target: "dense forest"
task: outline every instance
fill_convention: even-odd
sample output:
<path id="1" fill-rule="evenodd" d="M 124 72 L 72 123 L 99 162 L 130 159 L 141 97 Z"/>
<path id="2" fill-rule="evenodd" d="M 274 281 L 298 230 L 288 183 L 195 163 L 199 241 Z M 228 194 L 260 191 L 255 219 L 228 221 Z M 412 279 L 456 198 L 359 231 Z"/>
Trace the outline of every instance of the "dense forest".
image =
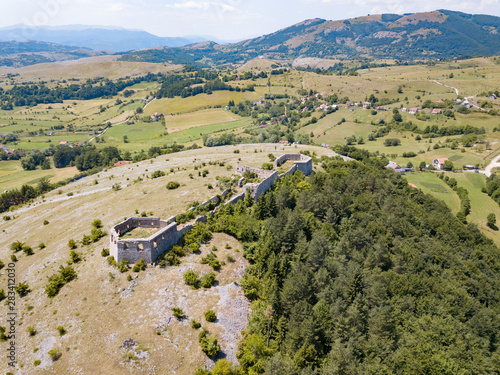
<path id="1" fill-rule="evenodd" d="M 343 162 L 339 159 L 323 159 L 323 171 L 306 178 L 300 172 L 282 179 L 254 204 L 249 199 L 221 207 L 209 224 L 212 231 L 229 233 L 244 243 L 244 256 L 251 262 L 241 283 L 246 294 L 252 301 L 252 314 L 238 353 L 240 367 L 234 370 L 227 361 L 220 361 L 212 374 L 393 374 L 498 374 L 500 370 L 500 250 L 473 225 L 463 223 L 454 216 L 444 203 L 409 186 L 403 177 L 385 169 L 383 161 L 353 148 L 343 146 L 343 151 L 362 161 Z M 196 374 L 211 374 L 208 370 L 199 369 Z"/>

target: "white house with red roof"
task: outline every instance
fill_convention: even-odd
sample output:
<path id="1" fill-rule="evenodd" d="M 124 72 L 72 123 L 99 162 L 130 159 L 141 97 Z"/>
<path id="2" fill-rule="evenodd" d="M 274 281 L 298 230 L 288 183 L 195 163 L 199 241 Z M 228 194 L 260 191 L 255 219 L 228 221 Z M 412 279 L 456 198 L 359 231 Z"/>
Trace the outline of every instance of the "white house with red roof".
<path id="1" fill-rule="evenodd" d="M 440 159 L 435 159 L 433 162 L 433 167 L 438 170 L 442 170 L 446 161 L 448 161 L 448 158 L 438 158 Z"/>

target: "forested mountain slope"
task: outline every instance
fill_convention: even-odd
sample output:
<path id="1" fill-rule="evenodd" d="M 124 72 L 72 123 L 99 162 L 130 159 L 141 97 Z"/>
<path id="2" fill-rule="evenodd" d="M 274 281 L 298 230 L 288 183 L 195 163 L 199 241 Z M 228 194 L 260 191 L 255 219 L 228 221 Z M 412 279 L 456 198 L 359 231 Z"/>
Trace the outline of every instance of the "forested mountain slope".
<path id="1" fill-rule="evenodd" d="M 473 226 L 461 223 L 443 203 L 413 188 L 399 175 L 385 169 L 380 160 L 349 149 L 350 155 L 364 160 L 348 162 L 330 159 L 323 163 L 324 171 L 307 178 L 299 174 L 285 177 L 253 206 L 248 200 L 220 208 L 211 225 L 213 230 L 232 234 L 245 243 L 245 255 L 252 263 L 242 283 L 246 293 L 253 301 L 253 314 L 241 347 L 240 360 L 242 373 L 288 374 L 484 374 L 500 372 L 500 353 L 498 347 L 500 324 L 500 251 Z M 198 374 L 210 373 L 199 369 Z"/>
<path id="2" fill-rule="evenodd" d="M 260 56 L 275 58 L 291 59 L 299 57 L 343 58 L 366 57 L 385 59 L 417 60 L 422 59 L 438 59 L 482 55 L 496 55 L 500 53 L 499 17 L 484 15 L 475 15 L 445 10 L 401 15 L 391 14 L 371 15 L 347 20 L 329 21 L 322 19 L 307 20 L 303 22 L 267 35 L 233 44 L 221 45 L 204 43 L 197 45 L 178 48 L 165 48 L 137 51 L 123 55 L 122 59 L 130 61 L 145 61 L 156 62 L 171 61 L 175 63 L 191 63 L 209 58 L 213 63 L 238 63 Z"/>

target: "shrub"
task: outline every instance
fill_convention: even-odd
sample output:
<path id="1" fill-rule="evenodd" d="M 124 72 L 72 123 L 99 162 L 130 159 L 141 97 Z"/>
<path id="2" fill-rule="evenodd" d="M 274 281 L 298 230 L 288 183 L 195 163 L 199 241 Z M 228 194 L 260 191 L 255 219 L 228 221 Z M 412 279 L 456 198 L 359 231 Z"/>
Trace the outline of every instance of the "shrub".
<path id="1" fill-rule="evenodd" d="M 4 289 L 0 289 L 0 301 L 3 301 L 6 297 L 6 295 Z"/>
<path id="2" fill-rule="evenodd" d="M 154 172 L 153 172 L 151 176 L 151 179 L 153 179 L 165 176 L 166 175 L 165 172 L 158 170 Z"/>
<path id="3" fill-rule="evenodd" d="M 23 250 L 24 253 L 28 256 L 30 256 L 34 254 L 34 253 L 33 249 L 29 246 L 23 246 L 22 250 Z"/>
<path id="4" fill-rule="evenodd" d="M 491 213 L 487 215 L 487 226 L 493 229 L 496 229 L 496 215 L 493 213 Z"/>
<path id="5" fill-rule="evenodd" d="M 80 254 L 79 254 L 73 250 L 71 250 L 70 254 L 71 262 L 73 263 L 77 263 L 81 261 L 81 257 Z"/>
<path id="6" fill-rule="evenodd" d="M 44 220 L 43 223 L 43 225 L 48 225 L 49 223 L 49 221 L 48 220 Z"/>
<path id="7" fill-rule="evenodd" d="M 17 262 L 18 260 L 16 256 L 17 255 L 12 254 L 11 257 L 11 261 L 13 262 Z"/>
<path id="8" fill-rule="evenodd" d="M 36 329 L 32 326 L 28 326 L 26 330 L 27 333 L 28 331 L 29 336 L 35 336 L 37 332 Z"/>
<path id="9" fill-rule="evenodd" d="M 200 281 L 197 273 L 191 270 L 188 271 L 183 274 L 183 279 L 186 284 L 191 286 L 194 289 L 196 289 Z"/>
<path id="10" fill-rule="evenodd" d="M 45 290 L 49 298 L 52 298 L 58 294 L 60 290 L 64 285 L 77 278 L 77 275 L 74 269 L 70 266 L 66 267 L 60 266 L 59 272 L 49 277 L 49 283 L 46 285 Z"/>
<path id="11" fill-rule="evenodd" d="M 37 366 L 41 364 L 41 360 L 35 360 L 33 364 L 35 365 L 33 366 Z"/>
<path id="12" fill-rule="evenodd" d="M 23 282 L 25 283 L 19 283 L 16 287 L 15 285 L 15 290 L 21 298 L 25 296 L 31 291 L 27 282 Z"/>
<path id="13" fill-rule="evenodd" d="M 2 269 L 5 265 L 3 261 L 1 259 L 0 261 L 0 269 Z"/>
<path id="14" fill-rule="evenodd" d="M 166 186 L 167 189 L 172 190 L 176 189 L 181 185 L 178 182 L 174 181 L 170 181 Z"/>
<path id="15" fill-rule="evenodd" d="M 175 308 L 171 308 L 172 312 L 173 312 L 175 317 L 180 320 L 184 318 L 184 314 L 185 314 L 183 310 L 177 307 L 173 307 Z"/>
<path id="16" fill-rule="evenodd" d="M 146 264 L 145 260 L 142 258 L 135 263 L 135 264 L 133 268 L 133 272 L 138 272 L 146 270 L 147 265 Z"/>
<path id="17" fill-rule="evenodd" d="M 13 252 L 18 252 L 22 250 L 24 245 L 24 243 L 20 241 L 14 241 L 10 246 L 10 250 L 15 251 Z"/>
<path id="18" fill-rule="evenodd" d="M 118 270 L 122 273 L 127 272 L 129 270 L 128 263 L 126 260 L 123 260 L 119 262 L 118 261 L 117 266 Z"/>
<path id="19" fill-rule="evenodd" d="M 54 361 L 58 360 L 62 355 L 59 349 L 51 349 L 48 353 L 51 359 Z"/>
<path id="20" fill-rule="evenodd" d="M 215 322 L 216 320 L 216 315 L 214 311 L 212 310 L 207 310 L 204 315 L 207 322 Z"/>
<path id="21" fill-rule="evenodd" d="M 70 239 L 68 242 L 68 245 L 71 250 L 72 248 L 72 250 L 77 248 L 77 245 L 75 240 L 74 239 Z"/>
<path id="22" fill-rule="evenodd" d="M 116 261 L 114 257 L 115 256 L 108 256 L 107 260 L 109 265 L 113 266 L 116 265 Z"/>
<path id="23" fill-rule="evenodd" d="M 201 323 L 197 322 L 197 321 L 193 319 L 192 318 L 191 323 L 192 328 L 197 329 L 199 329 L 201 327 Z"/>
<path id="24" fill-rule="evenodd" d="M 92 222 L 92 226 L 97 229 L 102 228 L 102 223 L 100 219 L 97 219 Z"/>
<path id="25" fill-rule="evenodd" d="M 130 281 L 128 282 L 132 281 L 132 277 L 129 273 L 127 276 L 127 281 Z"/>
<path id="26" fill-rule="evenodd" d="M 109 256 L 110 252 L 108 248 L 104 248 L 101 252 L 101 256 L 105 257 Z"/>
<path id="27" fill-rule="evenodd" d="M 206 274 L 201 278 L 201 282 L 200 283 L 203 288 L 210 288 L 215 284 L 216 280 L 215 274 L 213 272 L 209 272 L 211 273 Z"/>
<path id="28" fill-rule="evenodd" d="M 215 356 L 220 353 L 220 346 L 219 346 L 216 338 L 211 338 L 206 336 L 206 332 L 204 330 L 200 332 L 199 337 L 199 342 L 202 350 L 207 356 L 211 357 Z"/>
<path id="29" fill-rule="evenodd" d="M 67 332 L 62 326 L 58 326 L 57 329 L 59 333 L 60 336 L 62 336 L 66 334 Z"/>
<path id="30" fill-rule="evenodd" d="M 9 337 L 5 335 L 6 329 L 5 327 L 0 326 L 0 342 L 4 342 L 7 341 Z"/>
<path id="31" fill-rule="evenodd" d="M 45 248 L 47 246 L 42 242 L 38 244 L 38 248 L 41 250 Z"/>
<path id="32" fill-rule="evenodd" d="M 274 166 L 273 164 L 269 163 L 263 163 L 262 165 L 262 169 L 265 170 L 273 170 Z"/>

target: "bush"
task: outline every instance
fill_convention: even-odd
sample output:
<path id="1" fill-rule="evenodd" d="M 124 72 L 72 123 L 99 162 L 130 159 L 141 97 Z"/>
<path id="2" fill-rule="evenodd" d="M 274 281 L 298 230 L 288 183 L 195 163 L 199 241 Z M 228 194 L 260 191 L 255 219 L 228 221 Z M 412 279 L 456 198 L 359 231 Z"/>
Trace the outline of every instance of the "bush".
<path id="1" fill-rule="evenodd" d="M 114 257 L 115 256 L 108 256 L 107 260 L 108 264 L 112 266 L 116 265 L 116 261 Z"/>
<path id="2" fill-rule="evenodd" d="M 491 213 L 487 215 L 487 226 L 491 228 L 492 229 L 496 229 L 496 215 L 493 213 Z"/>
<path id="3" fill-rule="evenodd" d="M 59 349 L 53 349 L 48 352 L 48 353 L 51 359 L 54 361 L 58 360 L 62 355 Z"/>
<path id="4" fill-rule="evenodd" d="M 209 272 L 211 273 L 206 274 L 201 278 L 201 282 L 200 283 L 203 288 L 210 288 L 215 284 L 216 280 L 215 274 L 213 272 Z"/>
<path id="5" fill-rule="evenodd" d="M 122 273 L 127 272 L 129 270 L 128 263 L 126 260 L 123 260 L 119 262 L 118 261 L 117 266 L 118 270 Z"/>
<path id="6" fill-rule="evenodd" d="M 45 248 L 47 246 L 42 242 L 38 244 L 38 248 L 41 250 Z"/>
<path id="7" fill-rule="evenodd" d="M 81 261 L 81 257 L 80 254 L 79 254 L 73 250 L 71 250 L 70 254 L 71 262 L 73 263 L 77 263 Z"/>
<path id="8" fill-rule="evenodd" d="M 180 320 L 184 318 L 184 314 L 185 314 L 183 310 L 177 307 L 173 307 L 175 308 L 171 308 L 172 312 L 173 312 L 175 317 Z"/>
<path id="9" fill-rule="evenodd" d="M 43 225 L 48 225 L 49 223 L 49 221 L 48 220 L 44 220 L 43 223 Z"/>
<path id="10" fill-rule="evenodd" d="M 6 297 L 6 295 L 4 289 L 0 289 L 0 301 L 3 301 Z"/>
<path id="11" fill-rule="evenodd" d="M 97 229 L 103 228 L 102 227 L 102 223 L 100 219 L 97 219 L 92 222 L 92 226 Z"/>
<path id="12" fill-rule="evenodd" d="M 37 332 L 35 328 L 32 326 L 28 326 L 26 330 L 26 331 L 29 335 L 31 338 L 31 336 L 35 336 Z"/>
<path id="13" fill-rule="evenodd" d="M 188 285 L 189 285 L 194 289 L 198 288 L 198 284 L 200 281 L 197 273 L 191 270 L 188 270 L 188 271 L 184 273 L 183 278 L 184 282 Z"/>
<path id="14" fill-rule="evenodd" d="M 62 336 L 66 334 L 67 332 L 62 326 L 58 326 L 57 329 L 59 333 L 60 336 Z"/>
<path id="15" fill-rule="evenodd" d="M 130 281 L 128 282 L 132 281 L 132 277 L 129 273 L 127 276 L 127 281 Z"/>
<path id="16" fill-rule="evenodd" d="M 133 268 L 133 272 L 138 272 L 146 270 L 147 265 L 146 264 L 145 260 L 142 258 L 135 263 L 135 264 Z"/>
<path id="17" fill-rule="evenodd" d="M 201 327 L 201 323 L 197 322 L 197 321 L 193 319 L 192 318 L 191 323 L 192 328 L 197 329 L 199 329 Z"/>
<path id="18" fill-rule="evenodd" d="M 388 138 L 384 140 L 384 146 L 388 147 L 397 146 L 401 145 L 401 141 L 398 139 L 392 139 Z"/>
<path id="19" fill-rule="evenodd" d="M 15 285 L 15 290 L 21 298 L 25 296 L 31 291 L 27 282 L 23 282 L 25 283 L 19 283 L 16 287 Z"/>
<path id="20" fill-rule="evenodd" d="M 70 266 L 66 267 L 60 266 L 59 272 L 49 277 L 49 283 L 46 285 L 45 290 L 48 297 L 52 298 L 58 294 L 60 290 L 64 285 L 77 278 L 77 275 L 74 269 Z"/>
<path id="21" fill-rule="evenodd" d="M 77 245 L 75 240 L 74 239 L 70 239 L 68 242 L 68 245 L 71 250 L 72 248 L 72 250 L 77 248 Z"/>
<path id="22" fill-rule="evenodd" d="M 211 338 L 206 336 L 206 332 L 204 330 L 200 332 L 199 337 L 199 342 L 202 350 L 207 356 L 211 357 L 215 356 L 220 353 L 220 346 L 219 346 L 216 338 Z"/>
<path id="23" fill-rule="evenodd" d="M 101 252 L 101 256 L 105 257 L 109 256 L 110 252 L 108 248 L 104 248 Z"/>
<path id="24" fill-rule="evenodd" d="M 177 189 L 180 185 L 179 183 L 174 181 L 170 181 L 166 186 L 167 189 L 172 190 Z"/>
<path id="25" fill-rule="evenodd" d="M 5 327 L 0 326 L 0 342 L 4 342 L 7 341 L 9 337 L 5 335 L 6 329 Z"/>
<path id="26" fill-rule="evenodd" d="M 30 256 L 34 254 L 34 253 L 33 249 L 29 246 L 23 246 L 23 249 L 22 249 L 24 253 L 28 256 Z"/>
<path id="27" fill-rule="evenodd" d="M 158 170 L 154 172 L 153 172 L 151 176 L 151 179 L 153 179 L 165 176 L 166 175 L 165 172 Z"/>
<path id="28" fill-rule="evenodd" d="M 18 241 L 14 241 L 10 246 L 10 250 L 15 251 L 13 252 L 18 252 L 22 250 L 24 245 L 24 242 Z"/>
<path id="29" fill-rule="evenodd" d="M 41 364 L 41 360 L 35 360 L 33 364 L 35 365 L 33 366 L 37 366 Z"/>
<path id="30" fill-rule="evenodd" d="M 212 310 L 207 310 L 204 315 L 207 322 L 215 322 L 216 320 L 216 315 L 214 311 Z"/>

